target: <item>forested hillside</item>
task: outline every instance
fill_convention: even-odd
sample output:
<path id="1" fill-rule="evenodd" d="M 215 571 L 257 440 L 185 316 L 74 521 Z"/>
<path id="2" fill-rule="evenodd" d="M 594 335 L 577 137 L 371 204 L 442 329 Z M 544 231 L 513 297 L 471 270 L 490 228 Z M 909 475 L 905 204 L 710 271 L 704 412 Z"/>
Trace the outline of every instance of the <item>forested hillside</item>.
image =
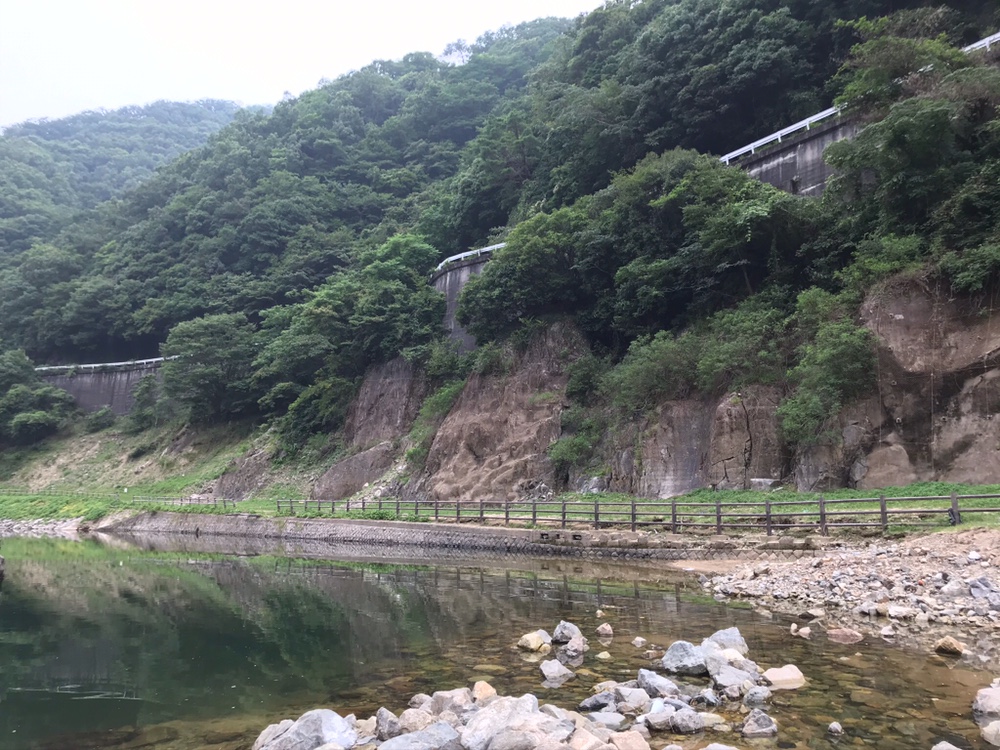
<path id="1" fill-rule="evenodd" d="M 0 338 L 42 362 L 180 355 L 163 369 L 165 393 L 187 419 L 206 421 L 251 416 L 275 422 L 289 449 L 339 426 L 359 378 L 369 366 L 403 354 L 440 381 L 499 364 L 504 343 L 552 316 L 571 316 L 594 352 L 577 365 L 570 390 L 578 402 L 557 460 L 584 463 L 598 439 L 609 403 L 629 413 L 671 396 L 715 393 L 751 380 L 782 385 L 785 438 L 793 447 L 814 438 L 825 418 L 870 386 L 873 347 L 854 317 L 863 292 L 893 272 L 937 273 L 961 290 L 982 290 L 1000 267 L 1000 203 L 994 193 L 1000 162 L 1000 76 L 989 55 L 965 56 L 958 47 L 996 28 L 995 5 L 967 0 L 944 8 L 882 0 L 785 1 L 616 0 L 575 22 L 548 18 L 497 32 L 451 50 L 451 64 L 424 52 L 378 62 L 276 106 L 271 114 L 245 115 L 87 219 L 26 248 L 10 241 L 0 278 Z M 829 150 L 842 176 L 821 201 L 786 195 L 705 154 L 724 152 L 825 106 L 835 97 L 869 125 L 858 140 Z M 462 315 L 485 346 L 474 362 L 447 351 L 440 328 L 443 300 L 426 285 L 427 273 L 441 257 L 502 237 L 509 243 L 464 294 Z M 66 202 L 105 197 L 66 178 Z"/>
<path id="2" fill-rule="evenodd" d="M 184 152 L 204 145 L 210 136 L 232 121 L 239 107 L 231 102 L 209 100 L 195 103 L 159 102 L 141 107 L 130 107 L 108 112 L 87 112 L 56 120 L 31 121 L 6 127 L 0 137 L 0 255 L 26 250 L 34 242 L 50 240 L 82 210 L 90 209 L 139 185 L 150 177 L 155 169 L 170 162 Z"/>

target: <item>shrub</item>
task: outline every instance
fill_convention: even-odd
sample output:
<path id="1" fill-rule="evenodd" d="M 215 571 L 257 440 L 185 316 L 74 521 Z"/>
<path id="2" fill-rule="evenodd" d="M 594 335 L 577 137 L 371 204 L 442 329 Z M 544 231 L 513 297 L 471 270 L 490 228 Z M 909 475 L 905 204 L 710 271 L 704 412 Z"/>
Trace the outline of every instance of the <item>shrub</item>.
<path id="1" fill-rule="evenodd" d="M 56 432 L 60 421 L 57 416 L 43 411 L 26 411 L 18 414 L 11 420 L 9 428 L 12 441 L 19 445 L 30 445 Z"/>
<path id="2" fill-rule="evenodd" d="M 699 340 L 689 333 L 676 338 L 669 332 L 661 331 L 651 338 L 644 337 L 633 342 L 624 360 L 606 375 L 603 382 L 603 390 L 610 395 L 615 404 L 632 411 L 639 411 L 650 408 L 663 399 L 686 397 L 694 388 L 694 375 L 699 356 Z"/>
<path id="3" fill-rule="evenodd" d="M 84 420 L 84 427 L 87 433 L 95 433 L 113 426 L 116 420 L 116 414 L 108 407 L 104 407 L 99 410 L 87 415 Z"/>

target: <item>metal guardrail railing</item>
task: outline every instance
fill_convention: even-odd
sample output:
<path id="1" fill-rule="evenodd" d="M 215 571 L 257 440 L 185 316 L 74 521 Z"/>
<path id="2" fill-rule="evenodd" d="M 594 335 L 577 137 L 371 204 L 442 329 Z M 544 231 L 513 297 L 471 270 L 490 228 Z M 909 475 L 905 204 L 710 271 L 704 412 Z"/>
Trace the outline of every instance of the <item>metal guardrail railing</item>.
<path id="1" fill-rule="evenodd" d="M 484 255 L 491 255 L 493 251 L 501 249 L 506 246 L 506 243 L 498 243 L 493 245 L 468 251 L 455 255 L 449 257 L 442 261 L 434 270 L 439 271 L 443 269 L 451 263 L 459 262 L 467 259 Z"/>
<path id="2" fill-rule="evenodd" d="M 177 359 L 177 356 L 167 358 L 161 357 L 137 360 L 133 360 L 118 362 L 62 365 L 48 366 L 38 366 L 33 369 L 37 372 L 57 373 L 60 372 L 93 372 L 108 368 L 125 367 L 144 367 L 163 363 L 165 361 Z"/>
<path id="3" fill-rule="evenodd" d="M 794 124 L 720 157 L 720 161 L 728 165 L 732 160 L 749 153 L 753 154 L 758 149 L 775 142 L 780 142 L 784 138 L 799 131 L 811 129 L 813 125 L 840 114 L 840 107 L 831 107 Z"/>
<path id="4" fill-rule="evenodd" d="M 840 114 L 842 108 L 836 107 L 831 107 L 808 117 L 798 122 L 724 155 L 719 160 L 728 165 L 731 161 L 749 153 L 754 154 L 756 150 L 776 142 L 781 142 L 783 138 L 798 132 L 811 129 L 813 125 L 827 120 Z M 981 49 L 989 50 L 995 45 L 1000 45 L 1000 31 L 963 48 L 963 52 L 970 53 Z"/>

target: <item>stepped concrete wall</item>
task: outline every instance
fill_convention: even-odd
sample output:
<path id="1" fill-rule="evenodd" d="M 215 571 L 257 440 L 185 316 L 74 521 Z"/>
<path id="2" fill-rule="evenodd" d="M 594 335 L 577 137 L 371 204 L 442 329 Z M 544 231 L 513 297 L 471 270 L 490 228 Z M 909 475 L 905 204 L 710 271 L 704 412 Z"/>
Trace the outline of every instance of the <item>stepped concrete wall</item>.
<path id="1" fill-rule="evenodd" d="M 120 364 L 105 367 L 88 365 L 77 368 L 54 368 L 38 371 L 45 383 L 64 389 L 74 397 L 81 408 L 88 412 L 93 412 L 109 406 L 116 415 L 125 415 L 130 411 L 133 404 L 132 390 L 144 376 L 158 374 L 160 362 L 150 363 Z"/>

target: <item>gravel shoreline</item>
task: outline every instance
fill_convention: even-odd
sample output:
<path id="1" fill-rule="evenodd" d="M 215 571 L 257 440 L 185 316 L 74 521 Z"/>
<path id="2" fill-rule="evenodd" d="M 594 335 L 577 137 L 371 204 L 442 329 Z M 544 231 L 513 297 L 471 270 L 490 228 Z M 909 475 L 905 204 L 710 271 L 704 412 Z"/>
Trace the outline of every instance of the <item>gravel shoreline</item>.
<path id="1" fill-rule="evenodd" d="M 1000 665 L 1000 572 L 1000 531 L 979 528 L 912 537 L 898 542 L 883 540 L 828 549 L 825 556 L 807 559 L 739 564 L 731 573 L 701 578 L 703 586 L 721 600 L 732 599 L 749 600 L 757 610 L 791 616 L 800 621 L 793 626 L 802 637 L 821 638 L 832 630 L 855 629 L 862 635 L 881 638 L 907 646 L 956 656 L 978 666 Z M 947 636 L 959 641 L 961 654 L 951 654 L 938 643 Z"/>

